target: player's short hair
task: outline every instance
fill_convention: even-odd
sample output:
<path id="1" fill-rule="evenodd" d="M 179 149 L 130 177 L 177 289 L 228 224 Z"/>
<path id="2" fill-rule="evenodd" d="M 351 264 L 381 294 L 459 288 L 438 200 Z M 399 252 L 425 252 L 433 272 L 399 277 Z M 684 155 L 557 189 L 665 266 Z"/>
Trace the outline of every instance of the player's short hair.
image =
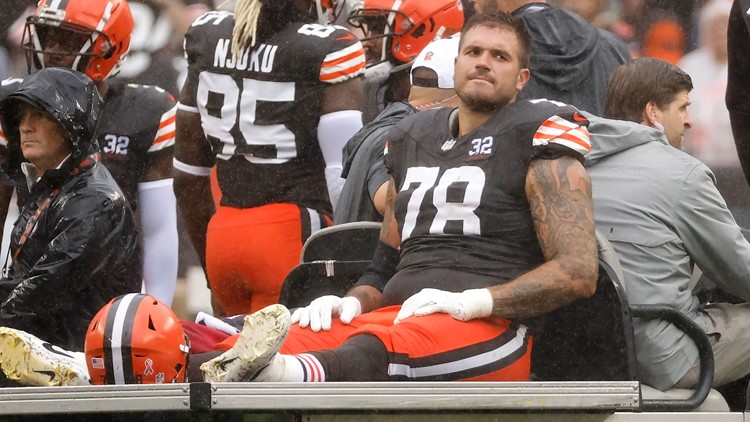
<path id="1" fill-rule="evenodd" d="M 683 91 L 692 91 L 693 85 L 690 76 L 676 66 L 663 60 L 649 57 L 637 59 L 624 64 L 615 69 L 610 77 L 604 111 L 604 117 L 641 123 L 643 119 L 643 110 L 649 102 L 654 102 L 659 109 L 664 108 L 675 99 L 677 95 Z"/>
<path id="2" fill-rule="evenodd" d="M 461 40 L 459 44 L 459 52 L 462 47 L 464 38 L 466 33 L 475 27 L 487 27 L 493 29 L 507 29 L 514 33 L 518 38 L 521 49 L 519 53 L 519 61 L 522 68 L 528 68 L 530 63 L 531 49 L 531 37 L 522 21 L 509 13 L 503 12 L 495 13 L 482 13 L 476 14 L 466 21 L 461 32 Z"/>

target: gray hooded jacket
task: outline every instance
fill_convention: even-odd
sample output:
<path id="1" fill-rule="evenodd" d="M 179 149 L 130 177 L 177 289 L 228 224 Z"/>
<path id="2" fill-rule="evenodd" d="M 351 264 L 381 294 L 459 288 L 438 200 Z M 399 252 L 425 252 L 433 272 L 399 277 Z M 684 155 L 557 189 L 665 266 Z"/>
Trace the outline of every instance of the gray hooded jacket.
<path id="1" fill-rule="evenodd" d="M 592 150 L 585 159 L 592 182 L 594 210 L 597 229 L 609 240 L 618 255 L 624 273 L 627 296 L 631 304 L 669 304 L 684 313 L 711 335 L 713 326 L 692 292 L 691 277 L 694 265 L 698 265 L 720 288 L 745 300 L 750 300 L 750 244 L 746 241 L 718 191 L 711 171 L 700 161 L 669 145 L 661 132 L 638 123 L 603 119 L 589 114 Z M 674 326 L 663 321 L 635 322 L 634 327 L 640 380 L 662 391 L 674 386 L 698 360 L 698 352 L 692 341 Z"/>
<path id="2" fill-rule="evenodd" d="M 336 208 L 334 212 L 334 224 L 339 224 L 360 221 L 369 221 L 382 222 L 383 218 L 374 206 L 374 197 L 379 187 L 389 179 L 388 171 L 384 162 L 384 147 L 389 130 L 404 118 L 418 111 L 407 102 L 395 102 L 390 104 L 378 115 L 376 119 L 363 127 L 349 140 L 343 149 L 343 166 L 342 177 L 346 179 Z"/>
<path id="3" fill-rule="evenodd" d="M 517 99 L 544 98 L 560 101 L 595 114 L 602 114 L 609 77 L 613 70 L 630 59 L 630 54 L 625 44 L 614 35 L 593 25 L 574 13 L 542 3 L 530 3 L 512 12 L 523 21 L 532 38 L 531 79 L 520 93 Z"/>

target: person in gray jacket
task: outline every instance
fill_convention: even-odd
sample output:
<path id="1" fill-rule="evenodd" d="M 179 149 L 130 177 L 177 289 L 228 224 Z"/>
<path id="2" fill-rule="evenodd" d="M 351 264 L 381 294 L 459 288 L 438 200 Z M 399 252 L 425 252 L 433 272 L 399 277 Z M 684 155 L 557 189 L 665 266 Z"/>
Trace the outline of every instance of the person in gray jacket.
<path id="1" fill-rule="evenodd" d="M 623 271 L 625 287 L 630 304 L 667 304 L 686 314 L 708 334 L 715 356 L 714 387 L 737 380 L 750 372 L 750 338 L 746 334 L 750 319 L 750 305 L 722 303 L 700 304 L 691 281 L 694 265 L 700 267 L 721 289 L 746 301 L 750 300 L 750 247 L 716 187 L 714 176 L 706 165 L 680 150 L 684 132 L 692 125 L 687 110 L 692 83 L 689 76 L 673 65 L 657 59 L 643 58 L 622 66 L 613 73 L 610 80 L 604 114 L 614 121 L 589 116 L 592 148 L 586 160 L 593 187 L 594 211 L 597 229 L 608 238 L 619 257 Z M 674 387 L 689 388 L 696 385 L 699 373 L 697 348 L 684 333 L 665 321 L 636 321 L 634 325 L 639 377 L 642 382 L 661 390 Z"/>

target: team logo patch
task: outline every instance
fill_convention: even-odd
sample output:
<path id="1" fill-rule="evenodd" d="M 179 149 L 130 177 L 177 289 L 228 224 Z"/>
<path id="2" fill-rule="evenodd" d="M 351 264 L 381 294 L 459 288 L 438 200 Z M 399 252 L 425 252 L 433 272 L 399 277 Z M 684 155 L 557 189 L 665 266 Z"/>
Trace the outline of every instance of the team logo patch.
<path id="1" fill-rule="evenodd" d="M 153 368 L 153 361 L 151 358 L 147 358 L 144 363 L 145 363 L 144 375 L 150 375 L 154 373 L 155 372 Z"/>
<path id="2" fill-rule="evenodd" d="M 572 117 L 574 121 L 579 122 L 585 123 L 589 123 L 589 120 L 577 112 L 575 112 Z"/>
<path id="3" fill-rule="evenodd" d="M 445 141 L 441 147 L 442 152 L 443 151 L 447 151 L 450 150 L 455 146 L 456 142 L 454 139 L 450 139 L 446 141 Z"/>

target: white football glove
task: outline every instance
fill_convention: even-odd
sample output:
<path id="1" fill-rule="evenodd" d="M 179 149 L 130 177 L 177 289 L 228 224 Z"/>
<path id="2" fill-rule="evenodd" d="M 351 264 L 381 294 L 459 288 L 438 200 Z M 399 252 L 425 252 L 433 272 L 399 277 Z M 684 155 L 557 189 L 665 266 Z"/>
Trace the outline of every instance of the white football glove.
<path id="1" fill-rule="evenodd" d="M 330 295 L 326 295 L 313 300 L 307 307 L 296 309 L 292 315 L 291 320 L 291 324 L 298 323 L 301 328 L 305 328 L 309 325 L 313 332 L 318 332 L 321 330 L 328 331 L 331 327 L 332 316 L 339 316 L 339 318 L 344 324 L 348 324 L 357 316 L 361 315 L 362 311 L 360 302 L 357 298 L 349 296 L 341 297 Z"/>
<path id="2" fill-rule="evenodd" d="M 457 293 L 449 292 L 430 288 L 426 288 L 407 299 L 402 306 L 394 322 L 396 324 L 412 316 L 421 316 L 436 313 L 447 313 L 457 320 L 464 321 L 491 316 L 493 307 L 493 298 L 488 289 L 472 289 Z"/>

